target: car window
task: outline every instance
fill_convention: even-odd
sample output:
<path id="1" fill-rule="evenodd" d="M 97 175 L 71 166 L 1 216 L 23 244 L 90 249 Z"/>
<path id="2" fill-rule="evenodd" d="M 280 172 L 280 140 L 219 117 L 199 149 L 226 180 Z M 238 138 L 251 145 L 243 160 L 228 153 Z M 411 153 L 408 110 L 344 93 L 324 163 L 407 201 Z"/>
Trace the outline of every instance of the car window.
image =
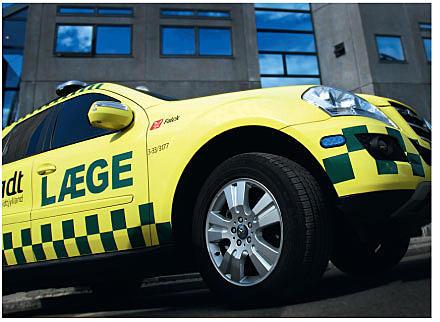
<path id="1" fill-rule="evenodd" d="M 4 139 L 2 158 L 3 158 L 3 163 L 8 163 L 16 161 L 42 152 L 45 135 L 50 125 L 49 123 L 51 113 L 53 113 L 54 109 L 50 108 L 16 125 Z"/>
<path id="2" fill-rule="evenodd" d="M 85 94 L 66 101 L 61 104 L 61 108 L 58 114 L 52 141 L 52 149 L 72 144 L 107 134 L 114 132 L 114 131 L 96 128 L 90 125 L 87 115 L 90 107 L 95 101 L 118 101 L 113 98 L 102 94 L 91 94 Z"/>

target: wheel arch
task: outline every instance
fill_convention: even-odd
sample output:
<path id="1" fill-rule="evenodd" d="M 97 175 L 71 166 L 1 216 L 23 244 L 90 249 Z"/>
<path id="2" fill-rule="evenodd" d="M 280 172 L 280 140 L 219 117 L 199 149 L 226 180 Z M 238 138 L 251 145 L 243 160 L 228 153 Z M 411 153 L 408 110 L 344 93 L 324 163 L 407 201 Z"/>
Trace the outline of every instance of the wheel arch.
<path id="1" fill-rule="evenodd" d="M 188 245 L 191 239 L 192 231 L 192 219 L 194 206 L 200 189 L 208 176 L 217 166 L 227 159 L 238 154 L 250 152 L 263 152 L 282 156 L 290 159 L 298 163 L 312 173 L 322 188 L 326 198 L 334 201 L 337 195 L 330 180 L 322 167 L 310 151 L 294 138 L 287 134 L 273 128 L 262 126 L 244 126 L 228 130 L 214 137 L 200 148 L 193 156 L 186 166 L 178 182 L 173 199 L 171 216 L 173 231 L 173 235 L 177 245 Z"/>

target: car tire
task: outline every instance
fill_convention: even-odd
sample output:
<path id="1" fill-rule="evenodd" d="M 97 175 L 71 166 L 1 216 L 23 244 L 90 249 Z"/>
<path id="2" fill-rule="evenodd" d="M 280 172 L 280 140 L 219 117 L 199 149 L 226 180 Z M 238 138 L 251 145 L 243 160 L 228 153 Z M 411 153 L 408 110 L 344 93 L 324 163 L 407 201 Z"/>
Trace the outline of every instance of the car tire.
<path id="1" fill-rule="evenodd" d="M 232 305 L 250 305 L 262 302 L 268 303 L 286 297 L 304 294 L 317 284 L 328 264 L 332 240 L 328 214 L 321 189 L 314 177 L 305 169 L 296 163 L 284 157 L 261 153 L 247 153 L 235 156 L 225 161 L 217 167 L 207 179 L 200 191 L 194 211 L 193 222 L 193 242 L 199 269 L 204 280 L 211 289 Z M 248 207 L 239 207 L 240 189 L 248 189 Z M 230 194 L 234 189 L 237 193 L 235 207 L 229 207 L 226 191 Z M 224 219 L 232 226 L 225 227 L 217 226 L 215 217 L 212 212 Z M 247 229 L 248 237 L 243 234 L 239 235 L 245 229 L 238 225 L 254 223 L 255 227 Z M 222 235 L 217 243 L 215 235 L 220 228 Z M 222 207 L 221 211 L 214 210 L 213 206 Z M 271 246 L 271 252 L 266 252 L 267 245 Z M 281 221 L 276 222 L 276 212 Z M 278 252 L 276 260 L 273 249 Z M 233 228 L 238 224 L 234 234 Z M 240 215 L 243 220 L 240 224 Z"/>
<path id="2" fill-rule="evenodd" d="M 358 235 L 353 231 L 346 227 L 335 234 L 334 248 L 331 256 L 331 260 L 334 265 L 343 272 L 355 277 L 366 277 L 379 275 L 388 272 L 398 264 L 407 252 L 411 237 L 399 235 L 389 235 L 374 243 L 370 243 L 362 242 Z"/>

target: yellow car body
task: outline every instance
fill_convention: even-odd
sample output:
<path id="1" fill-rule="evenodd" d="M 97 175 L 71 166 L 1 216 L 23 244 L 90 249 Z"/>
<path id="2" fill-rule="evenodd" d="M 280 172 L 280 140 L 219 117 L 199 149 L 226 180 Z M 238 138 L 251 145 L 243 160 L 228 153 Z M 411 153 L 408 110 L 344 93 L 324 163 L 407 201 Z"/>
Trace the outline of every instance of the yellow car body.
<path id="1" fill-rule="evenodd" d="M 360 116 L 345 116 L 333 117 L 302 99 L 302 94 L 311 86 L 299 86 L 252 90 L 177 101 L 166 101 L 123 86 L 109 83 L 100 83 L 91 85 L 60 98 L 42 107 L 3 130 L 3 157 L 9 140 L 14 137 L 14 129 L 22 123 L 29 127 L 37 115 L 82 95 L 101 94 L 123 103 L 133 111 L 134 121 L 125 129 L 57 148 L 48 148 L 28 157 L 4 163 L 2 167 L 2 207 L 3 265 L 9 268 L 19 266 L 83 256 L 118 252 L 167 244 L 189 231 L 177 231 L 189 225 L 186 221 L 192 221 L 177 205 L 194 186 L 184 181 L 197 177 L 202 168 L 210 169 L 214 166 L 203 162 L 215 160 L 214 155 L 204 160 L 202 155 L 222 146 L 223 151 L 218 151 L 220 161 L 230 154 L 225 151 L 230 144 L 234 154 L 240 145 L 247 149 L 240 133 L 248 131 L 249 146 L 256 147 L 261 139 L 269 147 L 280 139 L 296 144 L 309 153 L 326 176 L 338 198 L 366 193 L 393 190 L 416 190 L 419 184 L 431 181 L 431 167 L 420 155 L 414 141 L 430 151 L 430 142 L 422 140 L 390 104 L 388 99 L 364 95 L 365 99 L 379 107 L 398 127 L 393 128 L 378 120 Z M 357 140 L 354 133 L 384 133 L 397 138 L 411 162 L 375 160 Z M 324 148 L 319 143 L 324 136 L 343 134 L 348 142 L 340 147 Z"/>

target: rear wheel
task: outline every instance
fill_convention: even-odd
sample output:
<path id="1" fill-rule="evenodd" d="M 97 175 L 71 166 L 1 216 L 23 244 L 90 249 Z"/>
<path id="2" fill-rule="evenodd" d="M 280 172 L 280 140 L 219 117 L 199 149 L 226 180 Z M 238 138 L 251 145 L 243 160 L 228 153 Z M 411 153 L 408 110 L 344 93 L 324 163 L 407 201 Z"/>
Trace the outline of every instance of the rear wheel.
<path id="1" fill-rule="evenodd" d="M 216 292 L 226 299 L 244 303 L 276 300 L 281 296 L 301 293 L 315 284 L 323 273 L 328 262 L 331 238 L 321 190 L 314 178 L 303 168 L 291 160 L 278 156 L 259 153 L 247 153 L 229 159 L 216 168 L 206 181 L 200 192 L 195 209 L 193 227 L 193 237 L 200 271 L 207 284 Z"/>
<path id="2" fill-rule="evenodd" d="M 340 270 L 350 275 L 364 277 L 378 275 L 387 272 L 397 265 L 406 253 L 410 242 L 410 237 L 398 235 L 391 235 L 383 237 L 375 242 L 366 243 L 362 241 L 355 232 L 346 228 L 335 235 L 336 237 L 334 248 L 331 258 L 332 263 Z"/>

